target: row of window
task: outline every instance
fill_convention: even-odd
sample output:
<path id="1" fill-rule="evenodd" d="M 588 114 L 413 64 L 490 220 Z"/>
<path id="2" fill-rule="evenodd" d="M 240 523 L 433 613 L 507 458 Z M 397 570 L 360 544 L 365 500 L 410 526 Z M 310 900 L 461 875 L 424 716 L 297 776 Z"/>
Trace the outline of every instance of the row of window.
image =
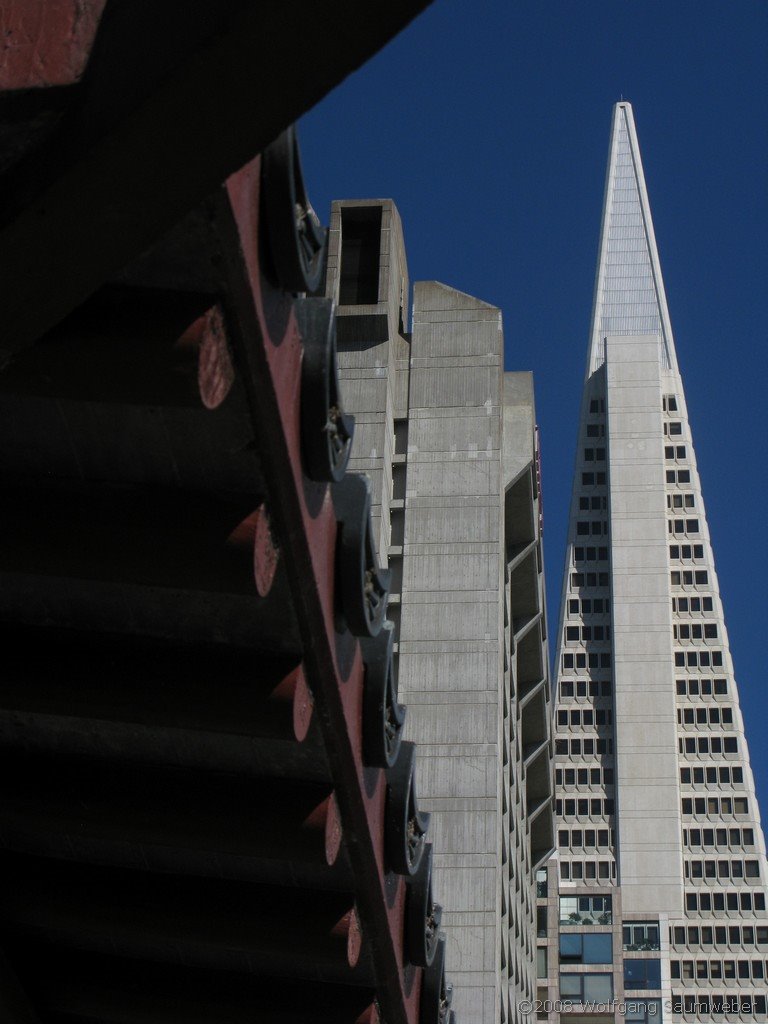
<path id="1" fill-rule="evenodd" d="M 658 921 L 632 921 L 623 924 L 623 950 L 628 951 L 637 951 L 660 950 L 660 930 Z"/>
<path id="2" fill-rule="evenodd" d="M 555 800 L 555 809 L 557 817 L 577 817 L 586 818 L 590 817 L 599 818 L 603 817 L 608 818 L 613 816 L 615 807 L 614 798 L 594 798 L 564 799 L 560 798 Z"/>
<path id="3" fill-rule="evenodd" d="M 664 412 L 674 412 L 678 411 L 678 405 L 676 396 L 672 394 L 662 396 L 662 408 Z"/>
<path id="4" fill-rule="evenodd" d="M 686 493 L 675 493 L 667 494 L 667 507 L 671 509 L 695 508 L 695 494 L 688 492 Z"/>
<path id="5" fill-rule="evenodd" d="M 586 829 L 575 828 L 558 830 L 558 845 L 563 848 L 609 848 L 615 844 L 615 830 L 606 828 L 596 829 L 590 828 Z"/>
<path id="6" fill-rule="evenodd" d="M 601 625 L 587 625 L 583 626 L 566 626 L 565 631 L 565 642 L 594 641 L 600 641 L 602 642 L 610 640 L 610 627 Z"/>
<path id="7" fill-rule="evenodd" d="M 661 988 L 661 959 L 641 959 L 625 958 L 623 962 L 624 972 L 624 985 L 625 991 L 642 990 L 656 990 Z"/>
<path id="8" fill-rule="evenodd" d="M 572 861 L 560 860 L 560 877 L 564 880 L 588 881 L 598 879 L 606 881 L 612 878 L 616 879 L 616 866 L 614 861 L 603 860 L 595 861 Z"/>
<path id="9" fill-rule="evenodd" d="M 723 667 L 723 655 L 722 651 L 712 651 L 706 650 L 694 651 L 674 651 L 674 661 L 675 667 L 700 668 Z"/>
<path id="10" fill-rule="evenodd" d="M 585 652 L 583 653 L 567 653 L 562 655 L 562 664 L 564 669 L 583 669 L 587 668 L 592 669 L 602 668 L 611 669 L 611 656 L 610 652 Z"/>
<path id="11" fill-rule="evenodd" d="M 682 423 L 679 421 L 665 421 L 663 425 L 663 433 L 667 436 L 673 437 L 678 436 L 682 436 Z"/>
<path id="12" fill-rule="evenodd" d="M 704 558 L 704 547 L 700 544 L 688 545 L 685 544 L 681 545 L 669 545 L 669 557 L 673 560 L 695 560 Z"/>
<path id="13" fill-rule="evenodd" d="M 725 695 L 729 692 L 726 678 L 717 678 L 713 679 L 692 677 L 688 679 L 676 679 L 676 691 L 679 696 L 698 696 Z"/>
<path id="14" fill-rule="evenodd" d="M 692 736 L 682 737 L 678 739 L 679 752 L 687 754 L 734 754 L 738 752 L 738 745 L 737 736 Z"/>
<path id="15" fill-rule="evenodd" d="M 708 570 L 673 570 L 670 574 L 670 581 L 672 586 L 704 586 L 708 585 Z"/>
<path id="16" fill-rule="evenodd" d="M 603 471 L 598 472 L 586 471 L 581 473 L 582 485 L 585 486 L 601 486 L 606 484 L 606 473 Z"/>
<path id="17" fill-rule="evenodd" d="M 568 599 L 568 611 L 569 615 L 582 614 L 607 614 L 610 610 L 610 601 L 606 598 L 587 598 L 583 599 Z"/>
<path id="18" fill-rule="evenodd" d="M 765 995 L 745 995 L 741 992 L 732 994 L 704 994 L 688 995 L 672 994 L 672 1013 L 696 1016 L 709 1020 L 712 1014 L 723 1015 L 727 1018 L 742 1015 L 753 1015 L 758 1019 L 764 1020 L 768 1001 Z"/>
<path id="19" fill-rule="evenodd" d="M 586 436 L 592 438 L 605 437 L 605 427 L 604 423 L 593 423 L 586 426 Z"/>
<path id="20" fill-rule="evenodd" d="M 688 485 L 691 481 L 691 477 L 690 470 L 686 469 L 668 469 L 666 472 L 666 482 L 669 484 Z"/>
<path id="21" fill-rule="evenodd" d="M 668 532 L 675 535 L 682 534 L 691 535 L 700 533 L 700 522 L 698 518 L 688 518 L 686 519 L 672 519 L 668 520 Z"/>
<path id="22" fill-rule="evenodd" d="M 560 680 L 560 698 L 587 697 L 610 697 L 612 692 L 612 680 L 603 680 L 599 681 L 591 679 L 589 680 Z"/>
<path id="23" fill-rule="evenodd" d="M 741 947 L 755 945 L 768 948 L 768 926 L 740 925 L 703 925 L 675 926 L 671 931 L 670 939 L 673 945 L 694 947 L 699 946 L 726 946 Z"/>
<path id="24" fill-rule="evenodd" d="M 672 610 L 676 613 L 690 613 L 709 612 L 713 611 L 713 598 L 708 596 L 700 597 L 681 597 L 672 597 Z"/>
<path id="25" fill-rule="evenodd" d="M 685 876 L 694 879 L 700 878 L 709 879 L 727 879 L 760 878 L 759 864 L 758 860 L 714 860 L 707 859 L 685 861 Z"/>
<path id="26" fill-rule="evenodd" d="M 729 707 L 721 707 L 717 705 L 698 707 L 686 707 L 677 709 L 677 719 L 679 724 L 688 725 L 694 724 L 699 725 L 713 725 L 724 724 L 728 725 L 733 723 L 733 709 Z"/>
<path id="27" fill-rule="evenodd" d="M 717 797 L 710 796 L 706 797 L 683 797 L 681 801 L 682 815 L 722 816 L 739 815 L 748 815 L 748 801 L 746 797 L 737 797 L 725 796 Z"/>
<path id="28" fill-rule="evenodd" d="M 577 536 L 587 536 L 591 535 L 596 536 L 607 535 L 609 532 L 609 526 L 607 520 L 577 520 L 576 525 L 576 532 Z"/>
<path id="29" fill-rule="evenodd" d="M 559 902 L 559 925 L 608 925 L 612 923 L 612 897 L 609 895 L 561 896 Z"/>
<path id="30" fill-rule="evenodd" d="M 559 958 L 561 964 L 613 964 L 613 942 L 611 933 L 570 931 L 559 934 Z"/>
<path id="31" fill-rule="evenodd" d="M 683 461 L 687 459 L 687 451 L 685 445 L 669 445 L 664 447 L 665 460 L 674 460 Z"/>
<path id="32" fill-rule="evenodd" d="M 605 461 L 606 455 L 606 449 L 603 447 L 592 448 L 591 446 L 584 449 L 583 458 L 584 462 L 601 461 Z"/>
<path id="33" fill-rule="evenodd" d="M 589 561 L 608 561 L 608 547 L 586 547 L 578 546 L 574 548 L 574 562 Z"/>
<path id="34" fill-rule="evenodd" d="M 607 496 L 593 495 L 591 496 L 580 496 L 579 501 L 579 510 L 583 511 L 594 510 L 592 511 L 607 510 Z"/>
<path id="35" fill-rule="evenodd" d="M 716 623 L 700 622 L 692 623 L 677 623 L 673 625 L 673 639 L 682 641 L 689 640 L 701 640 L 718 639 L 718 628 Z"/>
<path id="36" fill-rule="evenodd" d="M 593 739 L 589 738 L 557 738 L 555 742 L 555 754 L 565 756 L 590 756 L 606 754 L 613 754 L 613 740 L 602 738 Z"/>
<path id="37" fill-rule="evenodd" d="M 586 973 L 584 974 L 561 974 L 560 995 L 567 1003 L 611 1004 L 613 988 L 611 974 L 600 974 Z M 621 1003 L 621 1019 L 628 1024 L 659 1024 L 662 1020 L 662 999 L 629 997 Z M 740 997 L 749 1001 L 750 1007 L 759 1005 L 764 1008 L 766 1000 L 762 997 Z M 625 990 L 627 986 L 625 978 Z"/>
<path id="38" fill-rule="evenodd" d="M 743 769 L 739 766 L 726 766 L 686 767 L 680 768 L 680 780 L 682 785 L 705 785 L 709 786 L 732 785 L 743 785 Z"/>
<path id="39" fill-rule="evenodd" d="M 726 911 L 741 912 L 763 911 L 766 909 L 765 896 L 764 892 L 746 890 L 741 892 L 733 891 L 724 892 L 715 890 L 709 891 L 705 890 L 697 891 L 690 890 L 685 892 L 685 907 L 687 912 L 722 912 Z"/>
<path id="40" fill-rule="evenodd" d="M 686 846 L 695 847 L 727 847 L 754 846 L 754 830 L 750 828 L 740 828 L 707 828 L 701 829 L 697 828 L 683 829 L 683 841 Z"/>
<path id="41" fill-rule="evenodd" d="M 680 768 L 680 780 L 683 785 L 744 785 L 744 771 L 739 765 L 709 765 L 702 768 Z"/>
<path id="42" fill-rule="evenodd" d="M 569 768 L 564 769 L 558 768 L 556 772 L 556 786 L 612 786 L 614 782 L 614 770 L 610 768 L 581 768 L 577 769 Z"/>
<path id="43" fill-rule="evenodd" d="M 557 725 L 562 726 L 569 726 L 574 727 L 612 724 L 612 710 L 603 708 L 584 708 L 580 709 L 560 709 L 557 713 Z M 709 710 L 720 710 L 716 708 Z"/>
<path id="44" fill-rule="evenodd" d="M 609 573 L 605 572 L 595 573 L 591 572 L 587 573 L 579 572 L 575 572 L 571 574 L 571 584 L 572 588 L 607 586 L 609 585 Z"/>
<path id="45" fill-rule="evenodd" d="M 583 973 L 575 974 L 562 973 L 560 977 L 560 995 L 562 999 L 570 1002 L 609 1003 L 613 997 L 613 981 L 611 973 Z"/>

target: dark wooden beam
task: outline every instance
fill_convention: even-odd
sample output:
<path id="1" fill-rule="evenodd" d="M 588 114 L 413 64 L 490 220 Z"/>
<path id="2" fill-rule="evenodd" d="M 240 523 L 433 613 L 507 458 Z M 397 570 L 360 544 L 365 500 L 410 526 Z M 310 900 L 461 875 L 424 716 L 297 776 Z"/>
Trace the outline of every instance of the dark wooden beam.
<path id="1" fill-rule="evenodd" d="M 6 1024 L 40 1024 L 39 1018 L 31 1006 L 15 972 L 1 949 L 0 951 L 0 1019 Z"/>
<path id="2" fill-rule="evenodd" d="M 195 4 L 109 1 L 92 51 L 97 65 L 84 76 L 82 96 L 66 116 L 66 129 L 55 133 L 20 174 L 12 167 L 4 193 L 0 239 L 0 300 L 4 311 L 3 348 L 7 356 L 30 344 L 194 208 L 214 189 L 387 42 L 427 5 L 426 0 L 337 0 L 321 4 L 305 0 L 264 0 L 260 2 L 210 0 Z"/>

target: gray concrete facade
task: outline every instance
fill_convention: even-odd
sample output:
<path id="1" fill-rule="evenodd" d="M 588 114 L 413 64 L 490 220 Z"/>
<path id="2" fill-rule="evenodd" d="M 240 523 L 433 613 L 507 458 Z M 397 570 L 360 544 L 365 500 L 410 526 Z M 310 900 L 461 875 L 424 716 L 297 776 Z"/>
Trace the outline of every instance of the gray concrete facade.
<path id="1" fill-rule="evenodd" d="M 535 998 L 535 868 L 550 854 L 553 845 L 550 707 L 539 512 L 538 469 L 531 375 L 504 373 L 501 313 L 493 306 L 434 281 L 415 284 L 411 329 L 408 333 L 408 285 L 400 221 L 390 200 L 333 203 L 327 295 L 338 302 L 340 367 L 345 406 L 358 419 L 352 467 L 373 479 L 380 559 L 392 569 L 394 582 L 390 611 L 395 626 L 400 694 L 408 706 L 407 736 L 419 744 L 419 802 L 432 816 L 435 898 L 443 905 L 448 969 L 454 988 L 453 1007 L 460 1021 L 481 1024 L 535 1019 L 519 1002 Z"/>

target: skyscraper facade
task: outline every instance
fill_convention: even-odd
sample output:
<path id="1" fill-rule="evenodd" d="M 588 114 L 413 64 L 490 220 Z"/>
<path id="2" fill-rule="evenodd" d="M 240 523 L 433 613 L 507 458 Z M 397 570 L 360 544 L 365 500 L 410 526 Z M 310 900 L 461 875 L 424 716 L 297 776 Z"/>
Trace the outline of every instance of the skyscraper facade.
<path id="1" fill-rule="evenodd" d="M 679 371 L 631 106 L 623 101 L 614 108 L 588 357 L 581 412 L 556 660 L 556 820 L 558 853 L 539 877 L 539 1019 L 623 1020 L 646 1024 L 662 1020 L 765 1020 L 768 949 L 765 848 L 683 387 Z"/>
<path id="2" fill-rule="evenodd" d="M 418 805 L 431 814 L 430 834 L 434 839 L 434 895 L 441 908 L 456 1019 L 467 1024 L 529 1024 L 535 995 L 536 915 L 534 873 L 553 851 L 551 710 L 542 558 L 538 445 L 530 373 L 505 373 L 500 309 L 438 282 L 416 282 L 411 308 L 403 235 L 397 210 L 391 200 L 337 201 L 332 209 L 326 296 L 337 302 L 337 341 L 344 406 L 357 417 L 351 468 L 370 477 L 375 541 L 380 559 L 392 573 L 390 606 L 401 697 L 409 702 L 405 734 L 419 744 Z"/>

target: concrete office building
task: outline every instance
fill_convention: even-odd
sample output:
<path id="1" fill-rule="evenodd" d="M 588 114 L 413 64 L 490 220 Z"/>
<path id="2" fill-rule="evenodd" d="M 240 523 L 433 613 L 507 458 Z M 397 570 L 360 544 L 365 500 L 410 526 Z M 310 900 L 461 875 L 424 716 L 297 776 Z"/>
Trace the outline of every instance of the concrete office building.
<path id="1" fill-rule="evenodd" d="M 574 1004 L 567 1019 L 635 1022 L 736 1020 L 765 1022 L 768 931 L 765 848 L 682 383 L 679 372 L 631 107 L 622 101 L 614 111 L 587 369 L 583 396 L 557 652 L 556 741 L 556 816 L 558 853 L 540 877 L 539 934 L 539 996 Z M 566 1019 L 556 1005 L 540 1019 Z M 627 1002 L 624 1008 L 609 1008 L 613 999 Z"/>
<path id="2" fill-rule="evenodd" d="M 416 283 L 410 317 L 408 277 L 400 219 L 392 201 L 335 202 L 332 211 L 326 295 L 337 302 L 337 341 L 345 407 L 357 417 L 352 468 L 370 475 L 373 486 L 375 540 L 380 558 L 394 573 L 389 616 L 394 619 L 401 699 L 408 699 L 407 737 L 419 743 L 419 806 L 432 814 L 430 830 L 434 840 L 434 896 L 442 906 L 454 1011 L 463 1024 L 532 1021 L 519 1002 L 535 998 L 535 872 L 553 849 L 550 702 L 541 546 L 538 457 L 531 375 L 504 373 L 500 309 L 439 283 Z"/>

